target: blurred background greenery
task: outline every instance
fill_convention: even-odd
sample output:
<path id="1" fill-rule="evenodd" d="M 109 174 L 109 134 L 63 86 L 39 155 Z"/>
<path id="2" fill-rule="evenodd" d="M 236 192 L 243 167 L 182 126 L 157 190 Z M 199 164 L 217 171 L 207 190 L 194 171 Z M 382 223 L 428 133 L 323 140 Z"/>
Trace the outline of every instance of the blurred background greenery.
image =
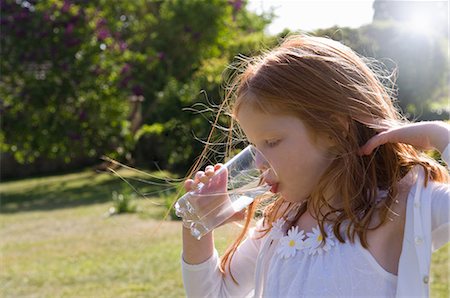
<path id="1" fill-rule="evenodd" d="M 258 14 L 247 9 L 245 0 L 184 0 L 156 1 L 58 0 L 36 1 L 1 1 L 1 46 L 2 50 L 0 91 L 2 179 L 15 178 L 64 170 L 72 170 L 99 164 L 103 154 L 131 165 L 152 169 L 161 168 L 184 174 L 204 145 L 193 137 L 205 140 L 211 125 L 205 118 L 212 117 L 211 112 L 205 112 L 203 117 L 185 109 L 199 103 L 219 103 L 221 98 L 222 73 L 226 67 L 238 54 L 252 55 L 275 45 L 279 39 L 289 33 L 288 29 L 272 36 L 265 30 L 273 18 L 271 10 Z M 340 28 L 336 27 L 314 30 L 311 34 L 330 37 L 346 44 L 362 55 L 380 59 L 390 71 L 398 67 L 398 104 L 409 118 L 421 120 L 448 119 L 448 19 L 441 12 L 446 10 L 439 1 L 430 3 L 391 1 L 375 1 L 373 22 L 358 28 Z M 427 30 L 419 30 L 426 24 L 415 24 L 407 17 L 419 13 L 433 16 Z"/>
<path id="2" fill-rule="evenodd" d="M 251 56 L 273 46 L 291 31 L 287 29 L 275 34 L 268 33 L 268 27 L 274 19 L 274 11 L 254 12 L 244 0 L 173 0 L 159 1 L 137 0 L 130 1 L 110 0 L 0 0 L 0 77 L 0 159 L 0 293 L 2 297 L 177 297 L 183 295 L 179 261 L 181 246 L 180 222 L 164 221 L 180 184 L 176 177 L 184 176 L 203 147 L 214 112 L 204 108 L 221 102 L 224 70 L 239 54 Z M 329 37 L 341 41 L 362 55 L 381 60 L 389 71 L 398 70 L 398 105 L 407 117 L 413 120 L 449 119 L 448 1 L 386 1 L 374 0 L 372 22 L 356 28 L 338 27 L 315 29 L 310 34 Z M 448 269 L 450 244 L 433 255 L 431 282 L 432 297 L 449 297 Z M 121 168 L 119 175 L 135 185 L 135 189 L 116 177 L 97 173 L 114 165 L 100 159 L 105 155 L 146 172 Z M 219 229 L 215 235 L 217 248 L 222 252 L 239 230 L 231 225 Z"/>

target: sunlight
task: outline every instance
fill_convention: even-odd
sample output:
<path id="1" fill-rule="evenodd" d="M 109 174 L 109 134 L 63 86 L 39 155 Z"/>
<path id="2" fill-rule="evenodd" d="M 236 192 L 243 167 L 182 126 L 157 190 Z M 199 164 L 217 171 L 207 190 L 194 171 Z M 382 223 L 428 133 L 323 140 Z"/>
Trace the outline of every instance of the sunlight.
<path id="1" fill-rule="evenodd" d="M 409 28 L 414 31 L 425 34 L 425 33 L 429 33 L 433 32 L 432 21 L 429 15 L 422 14 L 418 13 L 414 14 L 412 14 L 409 19 L 406 23 Z"/>

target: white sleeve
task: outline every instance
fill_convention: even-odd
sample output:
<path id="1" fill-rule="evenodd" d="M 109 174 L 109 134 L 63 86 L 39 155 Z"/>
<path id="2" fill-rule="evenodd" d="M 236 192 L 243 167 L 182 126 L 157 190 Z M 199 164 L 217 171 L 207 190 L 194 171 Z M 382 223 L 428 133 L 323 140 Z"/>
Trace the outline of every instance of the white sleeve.
<path id="1" fill-rule="evenodd" d="M 444 160 L 447 165 L 447 167 L 450 167 L 450 143 L 449 143 L 441 154 L 441 158 Z"/>
<path id="2" fill-rule="evenodd" d="M 431 198 L 432 196 L 432 206 L 431 204 L 432 212 L 432 250 L 434 251 L 450 241 L 450 184 L 436 184 L 432 191 Z M 448 168 L 450 165 L 450 143 L 441 155 Z"/>
<path id="3" fill-rule="evenodd" d="M 260 237 L 261 233 L 257 231 L 257 227 L 250 229 L 248 236 L 240 245 L 237 249 L 232 259 L 231 266 L 231 271 L 238 284 L 233 281 L 227 267 L 224 275 L 220 272 L 219 265 L 220 261 L 216 250 L 211 258 L 200 264 L 192 265 L 187 263 L 181 258 L 183 281 L 187 297 L 245 297 L 251 294 L 254 289 L 256 261 L 262 241 Z"/>

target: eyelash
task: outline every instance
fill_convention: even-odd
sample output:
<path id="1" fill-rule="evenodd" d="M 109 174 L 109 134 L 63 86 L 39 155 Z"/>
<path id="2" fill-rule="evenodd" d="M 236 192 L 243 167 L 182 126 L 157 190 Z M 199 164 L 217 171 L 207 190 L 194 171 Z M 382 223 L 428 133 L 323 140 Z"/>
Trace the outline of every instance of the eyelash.
<path id="1" fill-rule="evenodd" d="M 266 145 L 269 147 L 273 147 L 277 145 L 280 141 L 281 140 L 272 140 L 268 141 L 265 141 Z"/>

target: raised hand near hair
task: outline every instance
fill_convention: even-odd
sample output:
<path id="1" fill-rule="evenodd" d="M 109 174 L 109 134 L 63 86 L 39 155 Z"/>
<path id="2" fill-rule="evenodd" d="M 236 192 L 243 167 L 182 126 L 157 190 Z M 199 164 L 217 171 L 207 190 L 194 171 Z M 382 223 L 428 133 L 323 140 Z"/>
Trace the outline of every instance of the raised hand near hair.
<path id="1" fill-rule="evenodd" d="M 404 126 L 392 128 L 382 132 L 373 137 L 364 144 L 360 149 L 359 153 L 362 155 L 370 155 L 374 149 L 381 145 L 388 143 L 403 143 L 412 145 L 418 148 L 425 149 L 423 150 L 436 149 L 442 153 L 450 141 L 450 125 L 439 121 L 431 121 L 429 122 L 422 122 L 404 125 Z"/>

